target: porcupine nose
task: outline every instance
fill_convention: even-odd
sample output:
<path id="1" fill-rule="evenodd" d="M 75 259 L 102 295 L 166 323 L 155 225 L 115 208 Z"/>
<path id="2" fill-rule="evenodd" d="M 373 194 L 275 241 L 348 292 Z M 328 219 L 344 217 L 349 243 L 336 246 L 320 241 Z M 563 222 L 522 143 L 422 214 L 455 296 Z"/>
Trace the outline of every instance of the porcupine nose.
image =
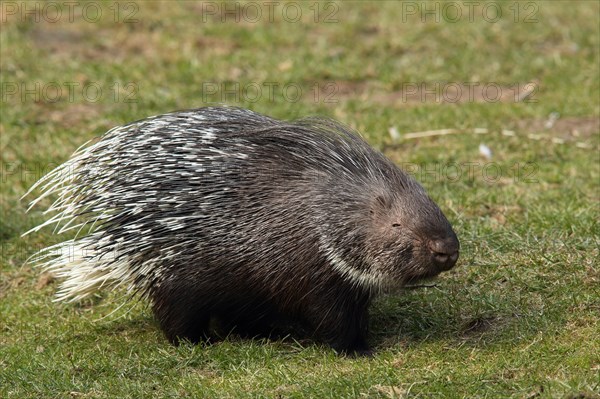
<path id="1" fill-rule="evenodd" d="M 439 269 L 443 271 L 451 269 L 456 263 L 459 256 L 459 242 L 455 234 L 449 236 L 441 239 L 436 239 L 429 242 L 429 248 L 431 252 L 433 261 L 439 268 Z"/>

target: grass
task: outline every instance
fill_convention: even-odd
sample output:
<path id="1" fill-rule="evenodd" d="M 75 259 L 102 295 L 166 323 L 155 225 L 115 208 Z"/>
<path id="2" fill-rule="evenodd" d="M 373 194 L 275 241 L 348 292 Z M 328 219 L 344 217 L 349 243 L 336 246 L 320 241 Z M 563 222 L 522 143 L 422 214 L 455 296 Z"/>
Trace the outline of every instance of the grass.
<path id="1" fill-rule="evenodd" d="M 314 3 L 302 3 L 302 21 L 294 22 L 276 6 L 272 23 L 262 2 L 262 17 L 254 23 L 241 15 L 239 23 L 218 4 L 155 2 L 121 3 L 116 19 L 113 2 L 91 2 L 104 12 L 96 22 L 77 5 L 70 23 L 67 10 L 53 23 L 53 10 L 40 8 L 39 16 L 24 13 L 25 2 L 4 2 L 0 10 L 1 147 L 0 282 L 0 398 L 279 397 L 376 397 L 599 398 L 600 386 L 600 344 L 599 201 L 600 197 L 599 4 L 591 1 L 555 2 L 498 3 L 504 14 L 493 24 L 477 5 L 471 22 L 464 5 L 460 22 L 421 20 L 424 2 L 318 3 L 319 19 L 314 23 Z M 20 234 L 44 220 L 40 207 L 27 214 L 19 197 L 50 167 L 66 160 L 80 144 L 116 125 L 171 110 L 198 107 L 209 101 L 225 102 L 286 119 L 315 114 L 331 116 L 360 130 L 374 146 L 415 175 L 452 221 L 462 243 L 459 265 L 439 279 L 434 286 L 380 299 L 373 305 L 370 341 L 376 352 L 372 358 L 344 358 L 311 341 L 248 341 L 232 337 L 211 346 L 168 345 L 145 303 L 122 304 L 120 293 L 102 293 L 102 297 L 84 303 L 67 305 L 51 302 L 58 283 L 23 261 L 34 249 L 59 241 L 48 230 L 21 239 Z M 464 91 L 459 101 L 451 102 L 451 93 L 425 96 L 437 83 L 441 89 L 475 87 L 471 99 Z M 453 128 L 458 134 L 403 140 L 405 133 Z M 497 102 L 484 97 L 481 88 L 493 82 L 504 94 Z M 264 83 L 302 90 L 300 98 L 275 88 L 270 99 Z M 532 81 L 535 92 L 523 101 L 513 100 Z M 477 150 L 482 142 L 492 150 L 492 160 L 484 159 Z M 263 89 L 258 99 L 248 91 L 257 85 Z M 395 127 L 401 139 L 393 140 L 387 130 Z M 418 6 L 416 14 L 405 8 L 407 3 Z M 231 3 L 248 13 L 247 3 Z M 552 112 L 560 114 L 553 126 L 550 122 Z M 137 22 L 124 21 L 130 11 Z M 473 134 L 474 129 L 487 129 L 487 134 Z M 535 22 L 524 20 L 533 11 Z M 91 90 L 102 89 L 97 99 Z"/>

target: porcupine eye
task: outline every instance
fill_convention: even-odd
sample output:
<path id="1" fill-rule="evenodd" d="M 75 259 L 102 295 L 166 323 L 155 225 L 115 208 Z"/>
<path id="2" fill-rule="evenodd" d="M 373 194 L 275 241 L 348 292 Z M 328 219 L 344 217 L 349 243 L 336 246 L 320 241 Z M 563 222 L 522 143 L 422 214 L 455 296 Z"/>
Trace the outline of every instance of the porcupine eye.
<path id="1" fill-rule="evenodd" d="M 397 223 L 393 223 L 392 226 L 392 227 L 397 228 L 397 227 L 401 227 L 401 224 Z"/>

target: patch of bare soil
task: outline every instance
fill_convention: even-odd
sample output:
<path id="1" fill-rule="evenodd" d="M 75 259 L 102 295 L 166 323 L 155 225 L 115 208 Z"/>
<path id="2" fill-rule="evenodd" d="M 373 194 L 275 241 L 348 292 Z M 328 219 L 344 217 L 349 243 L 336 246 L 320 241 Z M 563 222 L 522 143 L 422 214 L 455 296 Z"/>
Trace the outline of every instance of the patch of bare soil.
<path id="1" fill-rule="evenodd" d="M 38 24 L 29 33 L 33 44 L 38 48 L 48 53 L 51 57 L 68 60 L 119 60 L 139 56 L 149 59 L 154 59 L 160 57 L 165 49 L 160 44 L 160 36 L 158 32 L 145 29 L 132 29 L 126 26 L 121 26 L 111 30 L 107 30 L 100 28 L 96 29 L 84 24 L 70 23 L 58 23 L 56 24 Z"/>
<path id="2" fill-rule="evenodd" d="M 531 100 L 538 89 L 537 83 L 531 82 L 512 85 L 502 85 L 492 82 L 488 83 L 472 82 L 428 82 L 414 83 L 408 82 L 402 84 L 401 89 L 391 92 L 377 92 L 373 94 L 372 100 L 385 105 L 406 106 L 422 104 L 452 104 L 475 103 L 507 103 Z"/>
<path id="3" fill-rule="evenodd" d="M 54 57 L 79 57 L 87 59 L 91 58 L 93 59 L 98 57 L 98 50 L 95 46 L 91 45 L 85 32 L 79 30 L 75 24 L 37 24 L 29 33 L 33 44 L 37 47 L 45 51 Z"/>
<path id="4" fill-rule="evenodd" d="M 197 38 L 193 44 L 195 48 L 202 52 L 205 52 L 216 55 L 226 55 L 231 53 L 238 47 L 234 41 L 224 38 L 207 36 L 203 36 Z"/>
<path id="5" fill-rule="evenodd" d="M 51 106 L 48 104 L 39 104 L 40 106 L 35 108 L 37 108 L 35 119 L 36 117 L 37 122 L 49 122 L 65 128 L 70 128 L 85 124 L 91 121 L 99 121 L 105 108 L 101 104 L 95 103 L 73 103 L 68 105 L 65 107 L 59 107 Z"/>
<path id="6" fill-rule="evenodd" d="M 40 275 L 37 281 L 36 286 L 36 290 L 40 290 L 47 286 L 51 284 L 55 281 L 55 278 L 53 274 L 48 272 L 45 272 Z"/>
<path id="7" fill-rule="evenodd" d="M 466 82 L 462 83 L 454 82 L 425 82 L 415 83 L 407 82 L 402 84 L 400 89 L 391 91 L 378 87 L 375 82 L 363 81 L 333 81 L 331 82 L 322 82 L 318 85 L 323 96 L 334 93 L 335 99 L 339 101 L 358 99 L 387 106 L 404 107 L 433 104 L 492 103 L 509 103 L 535 100 L 539 86 L 534 82 L 522 83 L 509 86 L 493 83 Z"/>

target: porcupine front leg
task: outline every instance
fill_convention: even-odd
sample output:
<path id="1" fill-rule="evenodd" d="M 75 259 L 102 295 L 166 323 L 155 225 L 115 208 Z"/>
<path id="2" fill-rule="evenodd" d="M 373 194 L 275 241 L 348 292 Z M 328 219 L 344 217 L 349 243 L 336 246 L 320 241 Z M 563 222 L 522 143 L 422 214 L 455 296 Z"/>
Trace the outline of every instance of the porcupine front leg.
<path id="1" fill-rule="evenodd" d="M 370 301 L 368 296 L 357 292 L 349 291 L 342 287 L 335 288 L 331 286 L 318 295 L 311 297 L 311 304 L 306 316 L 308 322 L 313 328 L 316 335 L 321 338 L 337 351 L 348 354 L 369 355 L 371 351 L 367 342 L 368 326 L 368 306 Z"/>
<path id="2" fill-rule="evenodd" d="M 193 343 L 197 343 L 208 339 L 210 315 L 210 299 L 202 295 L 201 287 L 188 287 L 190 282 L 186 283 L 186 279 L 171 279 L 154 288 L 151 295 L 153 313 L 158 320 L 162 330 L 169 341 L 174 344 L 178 344 L 180 340 L 186 339 Z"/>
<path id="3" fill-rule="evenodd" d="M 347 307 L 346 309 L 332 310 L 337 313 L 335 317 L 325 318 L 317 322 L 320 324 L 316 326 L 315 332 L 336 351 L 347 354 L 369 355 L 371 352 L 367 342 L 368 326 L 368 312 L 366 308 L 364 309 Z"/>

